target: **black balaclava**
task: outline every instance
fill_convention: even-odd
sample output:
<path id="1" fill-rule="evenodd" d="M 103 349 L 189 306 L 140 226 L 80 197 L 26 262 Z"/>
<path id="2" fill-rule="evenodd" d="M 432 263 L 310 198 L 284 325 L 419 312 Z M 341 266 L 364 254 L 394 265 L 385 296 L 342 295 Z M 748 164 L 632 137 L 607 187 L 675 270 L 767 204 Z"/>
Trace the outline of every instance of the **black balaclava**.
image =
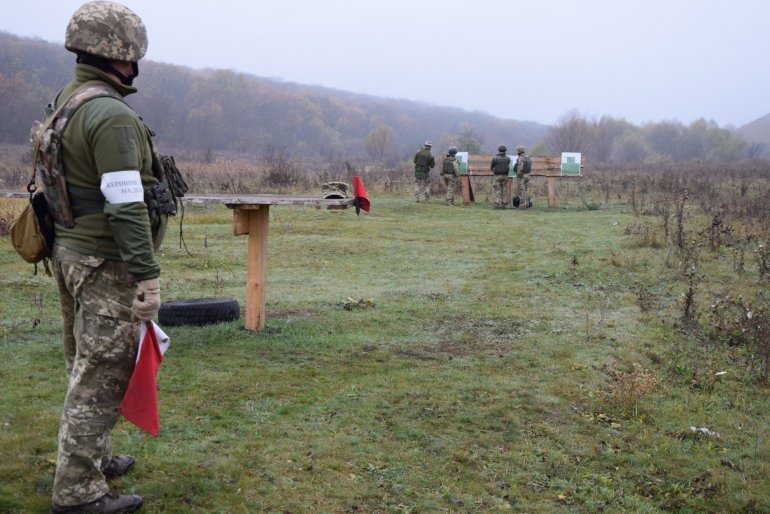
<path id="1" fill-rule="evenodd" d="M 77 63 L 90 65 L 95 67 L 106 73 L 114 74 L 115 76 L 119 78 L 120 82 L 127 86 L 132 86 L 134 79 L 139 75 L 138 62 L 131 62 L 133 70 L 132 76 L 126 76 L 113 67 L 110 60 L 105 58 L 83 53 L 77 53 Z"/>

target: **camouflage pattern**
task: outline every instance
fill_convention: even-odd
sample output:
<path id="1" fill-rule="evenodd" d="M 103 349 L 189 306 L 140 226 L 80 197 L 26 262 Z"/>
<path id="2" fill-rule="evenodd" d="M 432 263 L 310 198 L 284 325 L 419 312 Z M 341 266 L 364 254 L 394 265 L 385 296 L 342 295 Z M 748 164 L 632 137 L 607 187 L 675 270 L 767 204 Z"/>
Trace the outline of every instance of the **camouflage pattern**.
<path id="1" fill-rule="evenodd" d="M 138 346 L 139 324 L 131 320 L 131 303 L 135 295 L 137 281 L 128 273 L 125 263 L 84 255 L 56 244 L 53 253 L 54 274 L 59 291 L 63 323 L 64 349 L 69 381 L 60 423 L 57 465 L 53 489 L 53 503 L 59 506 L 71 506 L 92 502 L 110 491 L 102 471 L 112 458 L 109 434 L 120 416 L 119 407 L 133 370 Z"/>
<path id="2" fill-rule="evenodd" d="M 508 175 L 494 175 L 492 179 L 493 198 L 494 208 L 505 208 L 508 202 L 507 196 L 508 196 Z"/>
<path id="3" fill-rule="evenodd" d="M 520 202 L 518 208 L 521 209 L 525 209 L 529 207 L 528 185 L 530 178 L 529 174 L 524 174 L 518 175 L 518 173 L 516 178 L 515 195 L 520 198 Z"/>
<path id="4" fill-rule="evenodd" d="M 531 161 L 524 151 L 524 147 L 521 146 L 516 148 L 519 155 L 514 168 L 516 172 L 516 177 L 515 196 L 519 197 L 520 201 L 518 209 L 525 209 L 529 207 L 528 184 L 530 180 L 530 174 L 527 170 L 531 169 Z"/>
<path id="5" fill-rule="evenodd" d="M 446 192 L 445 205 L 454 205 L 454 196 L 458 181 L 458 177 L 455 175 L 451 175 L 447 174 L 442 176 L 446 187 Z"/>
<path id="6" fill-rule="evenodd" d="M 425 202 L 428 202 L 430 198 L 430 180 L 427 175 L 424 177 L 416 177 L 415 179 L 414 194 L 416 203 L 420 201 L 420 192 L 424 190 L 424 198 Z"/>
<path id="7" fill-rule="evenodd" d="M 455 156 L 457 151 L 455 147 L 451 147 L 448 152 L 448 154 L 445 158 L 442 165 L 442 175 L 446 188 L 445 205 L 454 205 L 454 195 L 457 185 L 458 179 L 457 175 L 459 171 L 459 165 Z"/>
<path id="8" fill-rule="evenodd" d="M 113 88 L 102 82 L 91 81 L 84 84 L 73 92 L 70 97 L 48 116 L 45 122 L 34 127 L 33 156 L 36 183 L 41 187 L 46 198 L 51 215 L 56 222 L 68 228 L 74 228 L 74 216 L 64 175 L 63 150 L 62 137 L 69 121 L 80 105 L 93 98 L 104 96 L 109 96 L 122 101 L 122 96 Z M 47 110 L 53 110 L 52 104 Z"/>
<path id="9" fill-rule="evenodd" d="M 522 154 L 526 151 L 524 146 L 519 145 L 519 146 L 516 147 L 516 150 L 517 154 Z"/>
<path id="10" fill-rule="evenodd" d="M 68 24 L 65 35 L 65 49 L 74 52 L 79 52 L 119 61 L 136 62 L 143 58 L 147 51 L 148 41 L 146 29 L 141 19 L 129 8 L 119 3 L 107 1 L 94 1 L 83 4 L 73 15 Z"/>
<path id="11" fill-rule="evenodd" d="M 328 182 L 322 185 L 322 194 L 323 198 L 327 199 L 332 198 L 342 198 L 340 199 L 348 198 L 349 194 L 348 195 L 349 188 L 348 184 L 343 182 Z"/>

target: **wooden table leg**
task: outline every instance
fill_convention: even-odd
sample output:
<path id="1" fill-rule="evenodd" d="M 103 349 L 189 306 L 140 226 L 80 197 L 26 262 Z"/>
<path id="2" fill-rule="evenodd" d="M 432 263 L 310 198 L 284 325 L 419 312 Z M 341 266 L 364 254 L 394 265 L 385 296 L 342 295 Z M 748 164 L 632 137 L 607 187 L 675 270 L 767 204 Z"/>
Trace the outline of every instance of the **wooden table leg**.
<path id="1" fill-rule="evenodd" d="M 263 329 L 265 325 L 265 300 L 267 269 L 267 257 L 269 210 L 269 205 L 242 205 L 234 210 L 233 227 L 234 235 L 248 234 L 246 292 L 246 304 L 245 329 L 254 331 Z"/>
<path id="2" fill-rule="evenodd" d="M 468 175 L 460 175 L 461 190 L 462 190 L 463 205 L 468 205 L 470 202 L 470 196 L 469 179 Z"/>
<path id="3" fill-rule="evenodd" d="M 549 208 L 554 208 L 556 205 L 555 179 L 555 178 L 549 175 L 546 179 L 547 184 L 548 204 Z"/>

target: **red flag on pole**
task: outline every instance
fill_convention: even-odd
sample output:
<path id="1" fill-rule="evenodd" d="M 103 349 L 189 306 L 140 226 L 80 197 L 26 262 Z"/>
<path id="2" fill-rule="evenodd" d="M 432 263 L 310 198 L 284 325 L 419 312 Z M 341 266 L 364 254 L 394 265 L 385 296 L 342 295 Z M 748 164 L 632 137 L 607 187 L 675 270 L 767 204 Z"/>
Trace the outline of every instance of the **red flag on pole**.
<path id="1" fill-rule="evenodd" d="M 357 214 L 358 214 L 360 208 L 368 212 L 370 211 L 370 202 L 368 198 L 367 194 L 362 181 L 359 176 L 353 176 L 353 183 L 355 202 Z"/>
<path id="2" fill-rule="evenodd" d="M 169 340 L 165 333 L 153 322 L 142 323 L 139 342 L 139 347 L 136 364 L 120 408 L 121 414 L 128 420 L 140 428 L 157 437 L 159 432 L 159 418 L 156 376 L 163 358 L 163 355 L 169 344 Z"/>

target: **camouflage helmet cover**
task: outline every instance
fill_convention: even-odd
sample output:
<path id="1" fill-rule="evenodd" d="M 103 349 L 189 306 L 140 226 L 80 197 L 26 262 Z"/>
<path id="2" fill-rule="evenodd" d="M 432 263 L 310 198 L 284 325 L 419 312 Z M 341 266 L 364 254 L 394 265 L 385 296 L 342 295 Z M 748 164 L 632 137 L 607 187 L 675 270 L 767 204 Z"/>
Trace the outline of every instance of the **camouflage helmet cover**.
<path id="1" fill-rule="evenodd" d="M 525 151 L 526 151 L 524 146 L 519 145 L 519 146 L 516 147 L 516 152 L 519 154 L 525 153 Z"/>
<path id="2" fill-rule="evenodd" d="M 450 148 L 449 146 L 448 152 L 450 155 L 454 155 L 457 154 L 458 151 L 456 147 L 452 146 Z"/>
<path id="3" fill-rule="evenodd" d="M 498 148 L 498 152 L 505 152 L 507 151 L 507 147 L 504 145 L 499 145 Z"/>
<path id="4" fill-rule="evenodd" d="M 139 16 L 127 7 L 119 3 L 108 1 L 92 1 L 84 4 L 75 11 L 68 24 L 65 36 L 65 48 L 71 52 L 88 54 L 114 60 L 130 62 L 137 62 L 144 56 L 147 50 L 148 42 L 146 28 Z"/>
<path id="5" fill-rule="evenodd" d="M 343 198 L 348 198 L 349 187 L 347 183 L 334 181 L 335 182 L 328 182 L 322 185 L 322 195 L 324 199 Z"/>

